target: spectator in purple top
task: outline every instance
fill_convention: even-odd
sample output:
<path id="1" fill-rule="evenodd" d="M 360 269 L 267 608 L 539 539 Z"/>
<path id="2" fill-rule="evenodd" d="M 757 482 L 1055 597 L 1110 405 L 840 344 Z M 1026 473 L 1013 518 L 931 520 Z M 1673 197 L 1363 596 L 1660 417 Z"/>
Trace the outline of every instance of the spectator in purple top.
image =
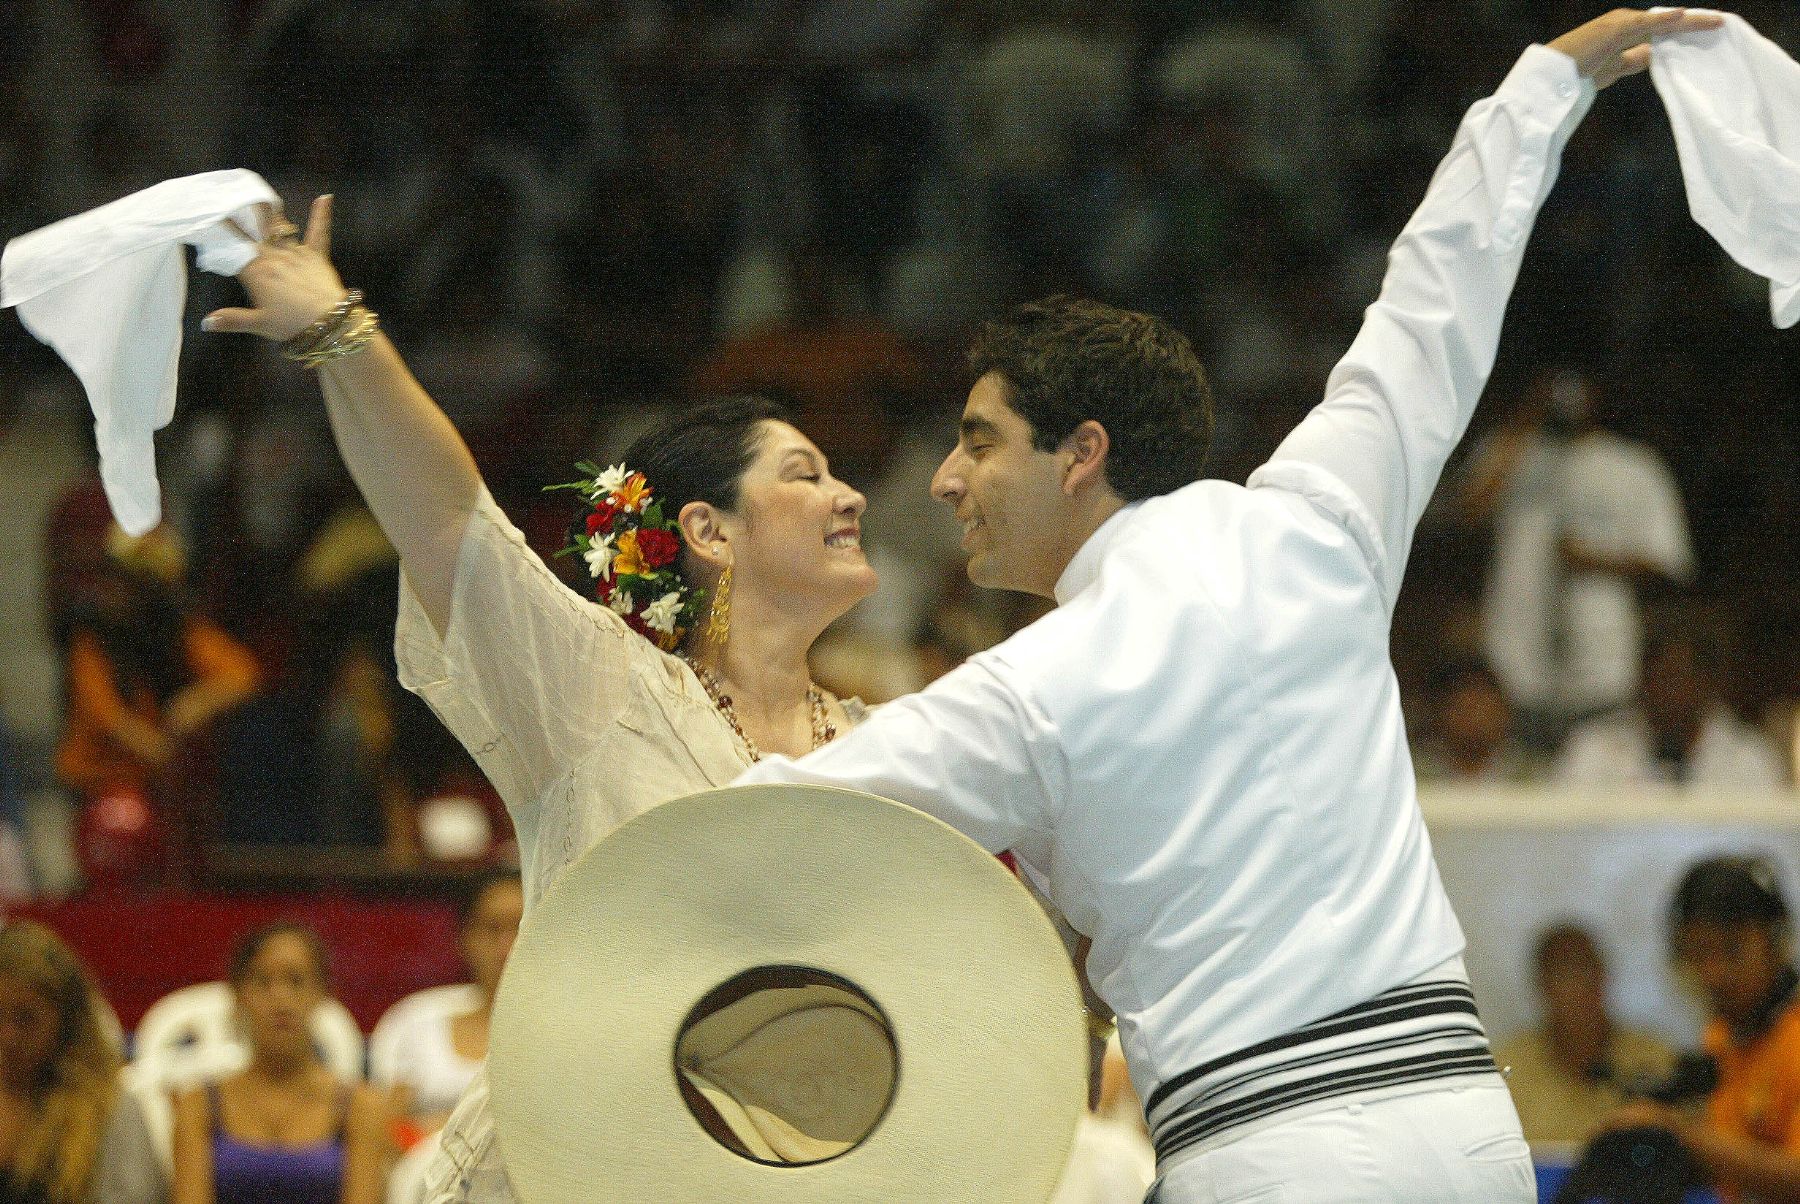
<path id="1" fill-rule="evenodd" d="M 390 1147 L 383 1094 L 366 1084 L 342 1081 L 324 1064 L 312 1042 L 309 1023 L 314 1008 L 326 997 L 326 955 L 319 937 L 305 926 L 283 922 L 251 933 L 237 948 L 229 969 L 238 1018 L 250 1049 L 250 1064 L 235 1075 L 181 1092 L 175 1100 L 173 1201 L 177 1204 L 240 1204 L 276 1200 L 294 1204 L 381 1204 Z"/>

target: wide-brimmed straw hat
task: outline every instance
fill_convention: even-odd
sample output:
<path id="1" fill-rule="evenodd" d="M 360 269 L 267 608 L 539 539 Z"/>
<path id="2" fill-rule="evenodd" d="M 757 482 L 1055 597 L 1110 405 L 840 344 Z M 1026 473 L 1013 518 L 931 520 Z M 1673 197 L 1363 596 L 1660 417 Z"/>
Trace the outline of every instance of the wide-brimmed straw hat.
<path id="1" fill-rule="evenodd" d="M 662 805 L 622 826 L 569 868 L 528 914 L 502 980 L 494 1013 L 488 1069 L 497 1136 L 512 1183 L 524 1204 L 597 1201 L 732 1201 L 1041 1204 L 1056 1190 L 1085 1099 L 1085 1025 L 1069 958 L 1044 914 L 1002 864 L 946 825 L 913 809 L 857 792 L 817 787 L 753 786 L 706 792 Z"/>

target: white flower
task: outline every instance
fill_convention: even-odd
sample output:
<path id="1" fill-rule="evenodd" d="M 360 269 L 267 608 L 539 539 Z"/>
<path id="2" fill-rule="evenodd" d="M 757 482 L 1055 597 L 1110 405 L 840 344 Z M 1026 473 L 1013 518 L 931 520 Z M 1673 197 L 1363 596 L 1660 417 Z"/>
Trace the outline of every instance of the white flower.
<path id="1" fill-rule="evenodd" d="M 646 624 L 654 630 L 665 633 L 672 633 L 681 607 L 681 598 L 679 592 L 671 591 L 663 595 L 654 602 L 644 608 L 641 616 Z"/>
<path id="2" fill-rule="evenodd" d="M 612 563 L 616 553 L 613 541 L 613 536 L 609 534 L 603 538 L 591 538 L 588 548 L 582 554 L 592 576 L 597 579 L 609 576 Z"/>
<path id="3" fill-rule="evenodd" d="M 634 601 L 630 593 L 626 590 L 621 588 L 616 590 L 608 601 L 609 608 L 615 613 L 621 616 L 627 616 L 632 613 Z"/>
<path id="4" fill-rule="evenodd" d="M 589 496 L 596 500 L 602 499 L 623 487 L 628 473 L 623 463 L 610 467 L 596 477 Z"/>

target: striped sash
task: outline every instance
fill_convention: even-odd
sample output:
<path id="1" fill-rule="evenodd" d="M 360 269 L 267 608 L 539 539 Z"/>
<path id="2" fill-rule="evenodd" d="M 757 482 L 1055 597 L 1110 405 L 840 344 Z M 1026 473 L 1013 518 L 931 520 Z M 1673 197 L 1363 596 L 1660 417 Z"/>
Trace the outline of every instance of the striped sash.
<path id="1" fill-rule="evenodd" d="M 1154 1091 L 1146 1105 L 1159 1166 L 1184 1149 L 1237 1127 L 1310 1102 L 1423 1081 L 1496 1071 L 1494 1061 L 1468 984 L 1447 980 L 1409 983 L 1303 1027 L 1174 1076 Z"/>

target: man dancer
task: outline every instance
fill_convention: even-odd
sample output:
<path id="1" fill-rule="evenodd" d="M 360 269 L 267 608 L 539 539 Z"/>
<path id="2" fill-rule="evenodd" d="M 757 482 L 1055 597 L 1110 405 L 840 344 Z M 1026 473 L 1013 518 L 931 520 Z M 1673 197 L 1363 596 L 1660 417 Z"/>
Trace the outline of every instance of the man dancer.
<path id="1" fill-rule="evenodd" d="M 1197 477 L 1210 423 L 1208 387 L 1185 339 L 1154 319 L 1060 297 L 1024 307 L 983 331 L 970 358 L 979 376 L 933 490 L 963 520 L 972 581 L 1056 598 L 1058 610 L 918 694 L 888 705 L 854 732 L 800 761 L 768 758 L 739 781 L 841 784 L 898 800 L 940 816 L 992 850 L 1012 849 L 1076 930 L 1092 940 L 1086 972 L 1112 1010 L 1156 1139 L 1163 1204 L 1272 1192 L 1266 1199 L 1502 1202 L 1535 1198 L 1529 1154 L 1477 1017 L 1460 958 L 1463 936 L 1441 888 L 1419 812 L 1387 638 L 1413 530 L 1490 372 L 1508 294 L 1564 144 L 1600 87 L 1646 67 L 1652 36 L 1716 26 L 1716 16 L 1617 10 L 1525 54 L 1495 95 L 1470 109 L 1419 210 L 1395 244 L 1382 293 L 1317 407 L 1243 488 Z"/>

